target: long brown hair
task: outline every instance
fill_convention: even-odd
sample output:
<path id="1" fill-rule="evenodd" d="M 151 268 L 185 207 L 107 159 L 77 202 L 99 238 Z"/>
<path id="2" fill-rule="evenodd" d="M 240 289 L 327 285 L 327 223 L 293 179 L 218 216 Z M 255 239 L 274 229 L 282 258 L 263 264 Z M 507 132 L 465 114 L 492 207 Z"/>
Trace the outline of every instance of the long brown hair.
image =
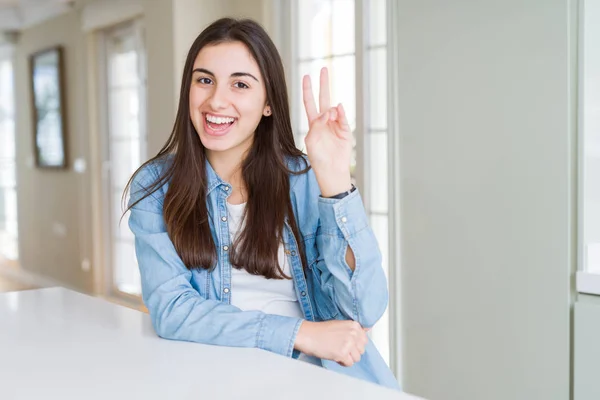
<path id="1" fill-rule="evenodd" d="M 203 47 L 237 40 L 246 46 L 258 64 L 265 83 L 267 102 L 272 110 L 272 115 L 261 119 L 256 129 L 252 146 L 242 164 L 242 177 L 248 191 L 244 228 L 230 252 L 230 261 L 234 267 L 246 269 L 249 273 L 276 279 L 289 278 L 283 273 L 278 261 L 278 249 L 283 240 L 284 223 L 287 217 L 298 245 L 303 266 L 307 267 L 303 246 L 291 204 L 289 174 L 303 174 L 309 169 L 302 152 L 295 147 L 289 112 L 289 107 L 283 65 L 277 49 L 263 28 L 257 22 L 247 19 L 239 20 L 224 18 L 216 21 L 206 28 L 195 40 L 188 53 L 183 73 L 177 114 L 172 132 L 166 143 L 156 156 L 147 161 L 135 172 L 125 188 L 124 197 L 137 173 L 147 165 L 156 161 L 169 160 L 160 177 L 146 189 L 144 196 L 129 206 L 127 211 L 169 181 L 169 187 L 163 202 L 163 215 L 169 236 L 187 269 L 199 268 L 210 269 L 216 265 L 216 250 L 210 228 L 207 200 L 206 152 L 190 119 L 189 96 L 193 65 L 198 54 Z M 290 159 L 304 164 L 300 171 L 291 171 L 287 164 Z"/>

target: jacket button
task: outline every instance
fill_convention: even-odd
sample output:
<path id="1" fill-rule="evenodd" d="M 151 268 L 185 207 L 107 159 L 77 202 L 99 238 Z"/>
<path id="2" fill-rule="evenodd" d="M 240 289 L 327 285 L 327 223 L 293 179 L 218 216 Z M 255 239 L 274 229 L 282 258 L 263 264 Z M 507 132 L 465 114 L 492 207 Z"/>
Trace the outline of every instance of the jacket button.
<path id="1" fill-rule="evenodd" d="M 224 290 L 224 293 L 227 293 L 225 294 L 229 293 L 229 288 L 224 288 L 223 292 Z"/>
<path id="2" fill-rule="evenodd" d="M 229 248 L 226 244 L 224 247 L 223 245 L 223 250 L 226 251 L 228 251 L 228 247 Z"/>
<path id="3" fill-rule="evenodd" d="M 223 189 L 223 190 L 228 191 L 229 191 L 229 187 L 228 186 L 224 186 Z"/>
<path id="4" fill-rule="evenodd" d="M 226 222 L 227 221 L 227 217 L 224 216 L 220 219 L 224 222 Z"/>
<path id="5" fill-rule="evenodd" d="M 294 256 L 296 256 L 296 252 L 295 251 L 291 251 L 291 255 Z"/>
<path id="6" fill-rule="evenodd" d="M 342 217 L 341 220 L 344 224 L 345 223 L 347 222 L 347 218 L 346 217 Z"/>
<path id="7" fill-rule="evenodd" d="M 302 297 L 305 297 L 306 296 L 306 292 L 304 291 L 302 291 L 301 294 Z"/>

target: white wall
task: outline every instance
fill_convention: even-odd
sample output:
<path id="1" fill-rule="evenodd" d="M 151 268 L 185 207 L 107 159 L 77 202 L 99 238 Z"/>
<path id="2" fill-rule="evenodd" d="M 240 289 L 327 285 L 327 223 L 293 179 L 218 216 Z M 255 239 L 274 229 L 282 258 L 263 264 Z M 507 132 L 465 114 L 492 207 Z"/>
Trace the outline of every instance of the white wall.
<path id="1" fill-rule="evenodd" d="M 596 400 L 600 398 L 600 383 L 598 379 L 598 365 L 600 361 L 600 346 L 597 339 L 600 338 L 600 305 L 590 302 L 578 301 L 575 306 L 575 314 L 574 318 L 575 324 L 574 336 L 575 340 L 574 353 L 574 400 Z"/>
<path id="2" fill-rule="evenodd" d="M 178 100 L 182 73 L 188 51 L 196 37 L 211 23 L 220 18 L 226 17 L 243 18 L 251 18 L 269 28 L 269 4 L 263 3 L 268 0 L 178 0 L 173 2 L 174 56 L 175 84 L 175 99 Z"/>
<path id="3" fill-rule="evenodd" d="M 522 399 L 565 400 L 569 398 L 569 339 L 570 276 L 572 269 L 571 208 L 573 163 L 570 159 L 572 134 L 569 101 L 569 0 L 483 0 L 479 1 L 399 0 L 397 17 L 400 88 L 400 136 L 402 251 L 402 297 L 403 384 L 406 390 L 433 400 L 517 400 Z"/>

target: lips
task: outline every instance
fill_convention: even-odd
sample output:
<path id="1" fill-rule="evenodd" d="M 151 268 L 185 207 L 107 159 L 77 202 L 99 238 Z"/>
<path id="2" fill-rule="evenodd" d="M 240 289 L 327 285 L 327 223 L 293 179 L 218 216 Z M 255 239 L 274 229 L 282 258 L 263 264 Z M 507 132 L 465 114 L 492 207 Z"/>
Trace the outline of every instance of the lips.
<path id="1" fill-rule="evenodd" d="M 232 122 L 217 123 L 208 121 L 206 114 L 203 114 L 204 118 L 203 119 L 204 130 L 207 135 L 212 136 L 223 136 L 229 132 L 233 126 L 238 121 L 234 118 Z M 211 114 L 211 119 L 216 120 L 214 119 L 220 120 L 231 119 L 227 117 L 216 117 Z"/>

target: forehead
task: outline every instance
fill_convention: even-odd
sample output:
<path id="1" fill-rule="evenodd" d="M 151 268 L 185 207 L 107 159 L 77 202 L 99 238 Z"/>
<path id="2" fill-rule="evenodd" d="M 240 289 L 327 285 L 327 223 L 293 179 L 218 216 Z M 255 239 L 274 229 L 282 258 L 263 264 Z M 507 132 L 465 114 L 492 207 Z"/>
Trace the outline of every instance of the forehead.
<path id="1" fill-rule="evenodd" d="M 260 70 L 256 61 L 246 46 L 242 42 L 227 42 L 203 47 L 196 57 L 193 68 L 203 68 L 211 71 L 216 75 L 229 75 L 234 72 L 245 72 L 260 75 Z"/>

